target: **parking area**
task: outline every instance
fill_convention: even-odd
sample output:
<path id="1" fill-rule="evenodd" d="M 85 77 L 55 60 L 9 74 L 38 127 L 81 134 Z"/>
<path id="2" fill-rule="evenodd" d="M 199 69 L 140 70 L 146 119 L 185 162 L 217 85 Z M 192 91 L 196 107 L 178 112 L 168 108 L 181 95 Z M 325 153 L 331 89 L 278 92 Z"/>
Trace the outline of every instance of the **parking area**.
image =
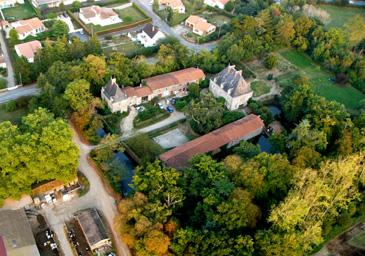
<path id="1" fill-rule="evenodd" d="M 178 128 L 175 129 L 170 131 L 169 131 L 166 133 L 161 135 L 154 138 L 152 139 L 157 143 L 164 149 L 170 149 L 183 144 L 189 141 L 189 140 L 185 134 Z"/>

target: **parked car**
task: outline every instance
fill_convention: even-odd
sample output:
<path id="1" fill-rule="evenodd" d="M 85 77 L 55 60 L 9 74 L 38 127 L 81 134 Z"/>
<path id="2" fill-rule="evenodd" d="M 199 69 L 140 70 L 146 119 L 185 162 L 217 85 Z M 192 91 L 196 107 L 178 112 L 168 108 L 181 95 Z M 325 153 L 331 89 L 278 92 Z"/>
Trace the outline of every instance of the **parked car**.
<path id="1" fill-rule="evenodd" d="M 169 106 L 165 109 L 170 113 L 174 112 L 174 110 L 172 106 Z"/>
<path id="2" fill-rule="evenodd" d="M 171 104 L 174 105 L 176 104 L 176 98 L 172 98 L 170 101 Z"/>
<path id="3" fill-rule="evenodd" d="M 145 109 L 145 107 L 143 106 L 137 106 L 136 109 L 138 112 L 143 112 Z"/>
<path id="4" fill-rule="evenodd" d="M 165 108 L 163 104 L 162 103 L 158 103 L 158 105 L 160 109 L 164 109 Z"/>

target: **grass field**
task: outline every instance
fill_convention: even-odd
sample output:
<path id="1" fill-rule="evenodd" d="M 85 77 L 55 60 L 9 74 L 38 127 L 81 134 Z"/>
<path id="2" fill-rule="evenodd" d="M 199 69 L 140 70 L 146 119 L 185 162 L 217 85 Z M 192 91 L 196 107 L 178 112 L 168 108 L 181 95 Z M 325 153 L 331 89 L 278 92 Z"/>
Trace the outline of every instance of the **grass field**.
<path id="1" fill-rule="evenodd" d="M 10 8 L 2 9 L 2 11 L 6 20 L 11 21 L 13 21 L 23 19 L 28 19 L 34 17 L 38 16 L 37 15 L 32 7 L 29 2 L 25 1 L 25 3 L 20 5 L 14 6 L 16 7 Z"/>
<path id="2" fill-rule="evenodd" d="M 283 57 L 297 67 L 298 72 L 309 78 L 310 82 L 313 84 L 315 92 L 321 96 L 325 97 L 329 100 L 334 100 L 345 105 L 348 109 L 357 109 L 361 100 L 365 98 L 364 94 L 349 85 L 345 86 L 341 86 L 333 83 L 333 82 L 329 80 L 335 76 L 314 63 L 309 57 L 304 54 L 291 49 L 280 52 Z M 282 77 L 285 81 L 281 81 L 279 77 L 278 82 L 280 84 L 285 83 L 287 84 L 291 82 L 288 81 L 289 75 Z"/>
<path id="3" fill-rule="evenodd" d="M 365 19 L 365 8 L 349 7 L 342 6 L 326 5 L 320 5 L 320 8 L 328 12 L 330 16 L 330 22 L 325 26 L 328 27 L 341 27 L 346 23 L 354 16 L 359 14 L 363 16 Z"/>
<path id="4" fill-rule="evenodd" d="M 105 54 L 108 55 L 113 51 L 117 51 L 122 53 L 127 56 L 133 55 L 133 53 L 140 49 L 145 48 L 141 44 L 134 42 L 129 38 L 125 36 L 123 37 L 113 38 L 111 45 L 114 45 L 112 46 L 107 45 L 109 44 L 104 43 L 102 44 L 102 48 Z"/>
<path id="5" fill-rule="evenodd" d="M 364 231 L 360 233 L 355 236 L 349 241 L 348 240 L 348 244 L 350 244 L 350 245 L 358 248 L 363 249 L 365 250 L 365 231 Z"/>
<path id="6" fill-rule="evenodd" d="M 256 97 L 266 94 L 270 92 L 270 86 L 265 83 L 264 81 L 259 80 L 251 83 L 251 89 L 254 91 L 253 96 Z"/>

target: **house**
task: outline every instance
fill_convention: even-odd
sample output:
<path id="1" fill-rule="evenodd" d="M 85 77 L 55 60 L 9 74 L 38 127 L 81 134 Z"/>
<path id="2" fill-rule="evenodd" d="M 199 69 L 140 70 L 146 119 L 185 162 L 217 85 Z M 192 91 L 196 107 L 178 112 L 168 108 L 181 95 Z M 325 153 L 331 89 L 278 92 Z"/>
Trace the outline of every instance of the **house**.
<path id="1" fill-rule="evenodd" d="M 29 223 L 24 208 L 16 210 L 0 210 L 0 256 L 24 256 L 29 255 L 34 256 L 38 256 L 40 255 Z"/>
<path id="2" fill-rule="evenodd" d="M 96 5 L 92 5 L 92 6 L 81 8 L 80 9 L 79 17 L 83 23 L 87 24 L 91 24 L 95 25 L 104 26 L 110 25 L 122 22 L 122 20 L 118 15 L 117 13 L 112 10 L 114 9 L 103 7 L 101 7 Z"/>
<path id="3" fill-rule="evenodd" d="M 22 40 L 29 36 L 35 36 L 40 33 L 46 31 L 46 28 L 40 19 L 36 17 L 37 18 L 33 18 L 25 20 L 21 20 L 14 22 L 11 23 L 10 26 L 11 29 L 15 29 L 17 31 L 19 39 Z M 9 33 L 10 29 L 8 29 L 7 32 L 7 37 L 9 37 Z"/>
<path id="4" fill-rule="evenodd" d="M 51 204 L 58 200 L 67 201 L 73 197 L 72 193 L 78 190 L 80 186 L 78 182 L 78 178 L 77 177 L 71 181 L 67 183 L 57 180 L 53 180 L 45 181 L 35 185 L 32 189 L 32 196 L 36 205 L 40 204 L 41 202 L 45 202 Z"/>
<path id="5" fill-rule="evenodd" d="M 13 7 L 17 4 L 24 4 L 24 0 L 0 0 L 0 9 L 3 9 Z"/>
<path id="6" fill-rule="evenodd" d="M 25 57 L 29 63 L 33 63 L 34 62 L 34 58 L 37 51 L 42 48 L 41 42 L 37 40 L 33 40 L 35 41 L 32 41 L 20 44 L 15 45 L 14 48 L 16 52 L 19 57 Z"/>
<path id="7" fill-rule="evenodd" d="M 207 20 L 198 16 L 194 15 L 192 15 L 188 17 L 185 22 L 185 25 L 191 28 L 192 28 L 193 33 L 194 33 L 200 36 L 207 35 L 212 33 L 216 30 L 216 26 L 207 22 Z"/>
<path id="8" fill-rule="evenodd" d="M 180 0 L 159 0 L 159 4 L 165 7 L 169 7 L 175 12 L 180 13 L 182 14 L 186 12 L 185 7 L 182 1 Z"/>
<path id="9" fill-rule="evenodd" d="M 106 246 L 111 246 L 111 241 L 108 235 L 105 227 L 101 218 L 99 214 L 95 208 L 90 208 L 92 209 L 83 210 L 75 214 L 75 218 L 78 225 L 82 231 L 88 244 L 88 245 L 93 252 Z"/>
<path id="10" fill-rule="evenodd" d="M 138 105 L 144 102 L 147 102 L 156 97 L 164 97 L 173 96 L 180 97 L 187 94 L 187 88 L 189 84 L 198 82 L 205 79 L 205 74 L 201 69 L 195 68 L 189 68 L 149 78 L 143 80 L 140 86 L 136 87 L 126 87 L 120 88 L 115 79 L 111 79 L 106 86 L 102 87 L 101 94 L 102 99 L 106 101 L 109 108 L 112 112 L 124 112 L 128 111 L 128 108 L 134 105 Z"/>
<path id="11" fill-rule="evenodd" d="M 215 97 L 223 97 L 225 100 L 225 105 L 229 110 L 233 110 L 237 109 L 241 106 L 247 105 L 248 100 L 253 96 L 253 92 L 249 84 L 245 80 L 242 75 L 242 70 L 238 71 L 236 70 L 234 65 L 229 65 L 215 76 L 210 79 L 209 89 Z"/>
<path id="12" fill-rule="evenodd" d="M 212 7 L 216 7 L 222 9 L 224 9 L 226 4 L 231 0 L 204 0 L 204 4 L 205 4 Z"/>
<path id="13" fill-rule="evenodd" d="M 158 41 L 166 37 L 165 36 L 161 31 L 159 31 L 157 27 L 149 23 L 143 28 L 141 32 L 137 34 L 137 38 L 141 43 L 144 47 L 151 47 L 156 45 Z"/>
<path id="14" fill-rule="evenodd" d="M 232 123 L 226 125 L 220 128 L 200 137 L 177 147 L 160 155 L 160 159 L 168 166 L 180 169 L 186 167 L 190 159 L 195 155 L 207 153 L 215 153 L 219 152 L 221 147 L 225 146 L 229 148 L 237 144 L 243 140 L 248 140 L 261 134 L 264 128 L 264 123 L 258 115 L 251 114 Z"/>

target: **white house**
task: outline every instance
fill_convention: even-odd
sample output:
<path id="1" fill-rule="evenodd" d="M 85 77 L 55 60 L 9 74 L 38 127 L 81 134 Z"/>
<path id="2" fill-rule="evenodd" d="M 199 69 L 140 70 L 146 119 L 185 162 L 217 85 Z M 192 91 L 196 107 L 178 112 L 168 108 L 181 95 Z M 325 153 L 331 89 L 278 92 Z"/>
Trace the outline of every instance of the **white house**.
<path id="1" fill-rule="evenodd" d="M 0 9 L 3 9 L 13 7 L 17 4 L 24 4 L 24 0 L 0 0 Z"/>
<path id="2" fill-rule="evenodd" d="M 24 43 L 15 45 L 14 48 L 16 52 L 19 57 L 25 57 L 29 63 L 33 63 L 34 62 L 34 58 L 37 51 L 42 48 L 42 47 L 41 43 L 37 40 L 35 40 L 33 41 L 28 42 Z"/>
<path id="3" fill-rule="evenodd" d="M 9 33 L 10 29 L 14 29 L 17 31 L 19 39 L 22 40 L 31 35 L 34 36 L 47 30 L 46 29 L 46 28 L 40 19 L 36 17 L 37 18 L 33 18 L 25 20 L 19 20 L 15 22 L 10 23 L 10 25 L 7 30 L 7 37 L 9 37 Z"/>
<path id="4" fill-rule="evenodd" d="M 225 103 L 226 107 L 230 110 L 234 110 L 239 108 L 239 107 L 247 105 L 248 100 L 253 96 L 253 92 L 250 86 L 244 79 L 242 75 L 242 70 L 238 71 L 236 70 L 234 65 L 229 65 L 215 76 L 210 79 L 209 89 L 215 97 L 222 97 L 225 99 Z"/>
<path id="5" fill-rule="evenodd" d="M 117 13 L 112 10 L 114 9 L 104 7 L 96 6 L 98 5 L 94 5 L 88 7 L 80 8 L 79 18 L 86 24 L 90 24 L 104 26 L 110 25 L 122 22 L 122 19 L 119 17 Z"/>
<path id="6" fill-rule="evenodd" d="M 165 7 L 170 7 L 174 12 L 181 13 L 185 13 L 186 10 L 184 5 L 182 1 L 180 0 L 159 0 L 159 4 Z"/>
<path id="7" fill-rule="evenodd" d="M 225 5 L 231 0 L 204 0 L 204 3 L 209 6 L 214 7 L 221 8 L 219 9 L 224 9 Z"/>
<path id="8" fill-rule="evenodd" d="M 143 28 L 141 32 L 137 34 L 137 38 L 144 46 L 145 47 L 151 47 L 156 45 L 158 41 L 164 38 L 165 38 L 165 34 L 158 30 L 158 28 L 149 23 Z"/>

